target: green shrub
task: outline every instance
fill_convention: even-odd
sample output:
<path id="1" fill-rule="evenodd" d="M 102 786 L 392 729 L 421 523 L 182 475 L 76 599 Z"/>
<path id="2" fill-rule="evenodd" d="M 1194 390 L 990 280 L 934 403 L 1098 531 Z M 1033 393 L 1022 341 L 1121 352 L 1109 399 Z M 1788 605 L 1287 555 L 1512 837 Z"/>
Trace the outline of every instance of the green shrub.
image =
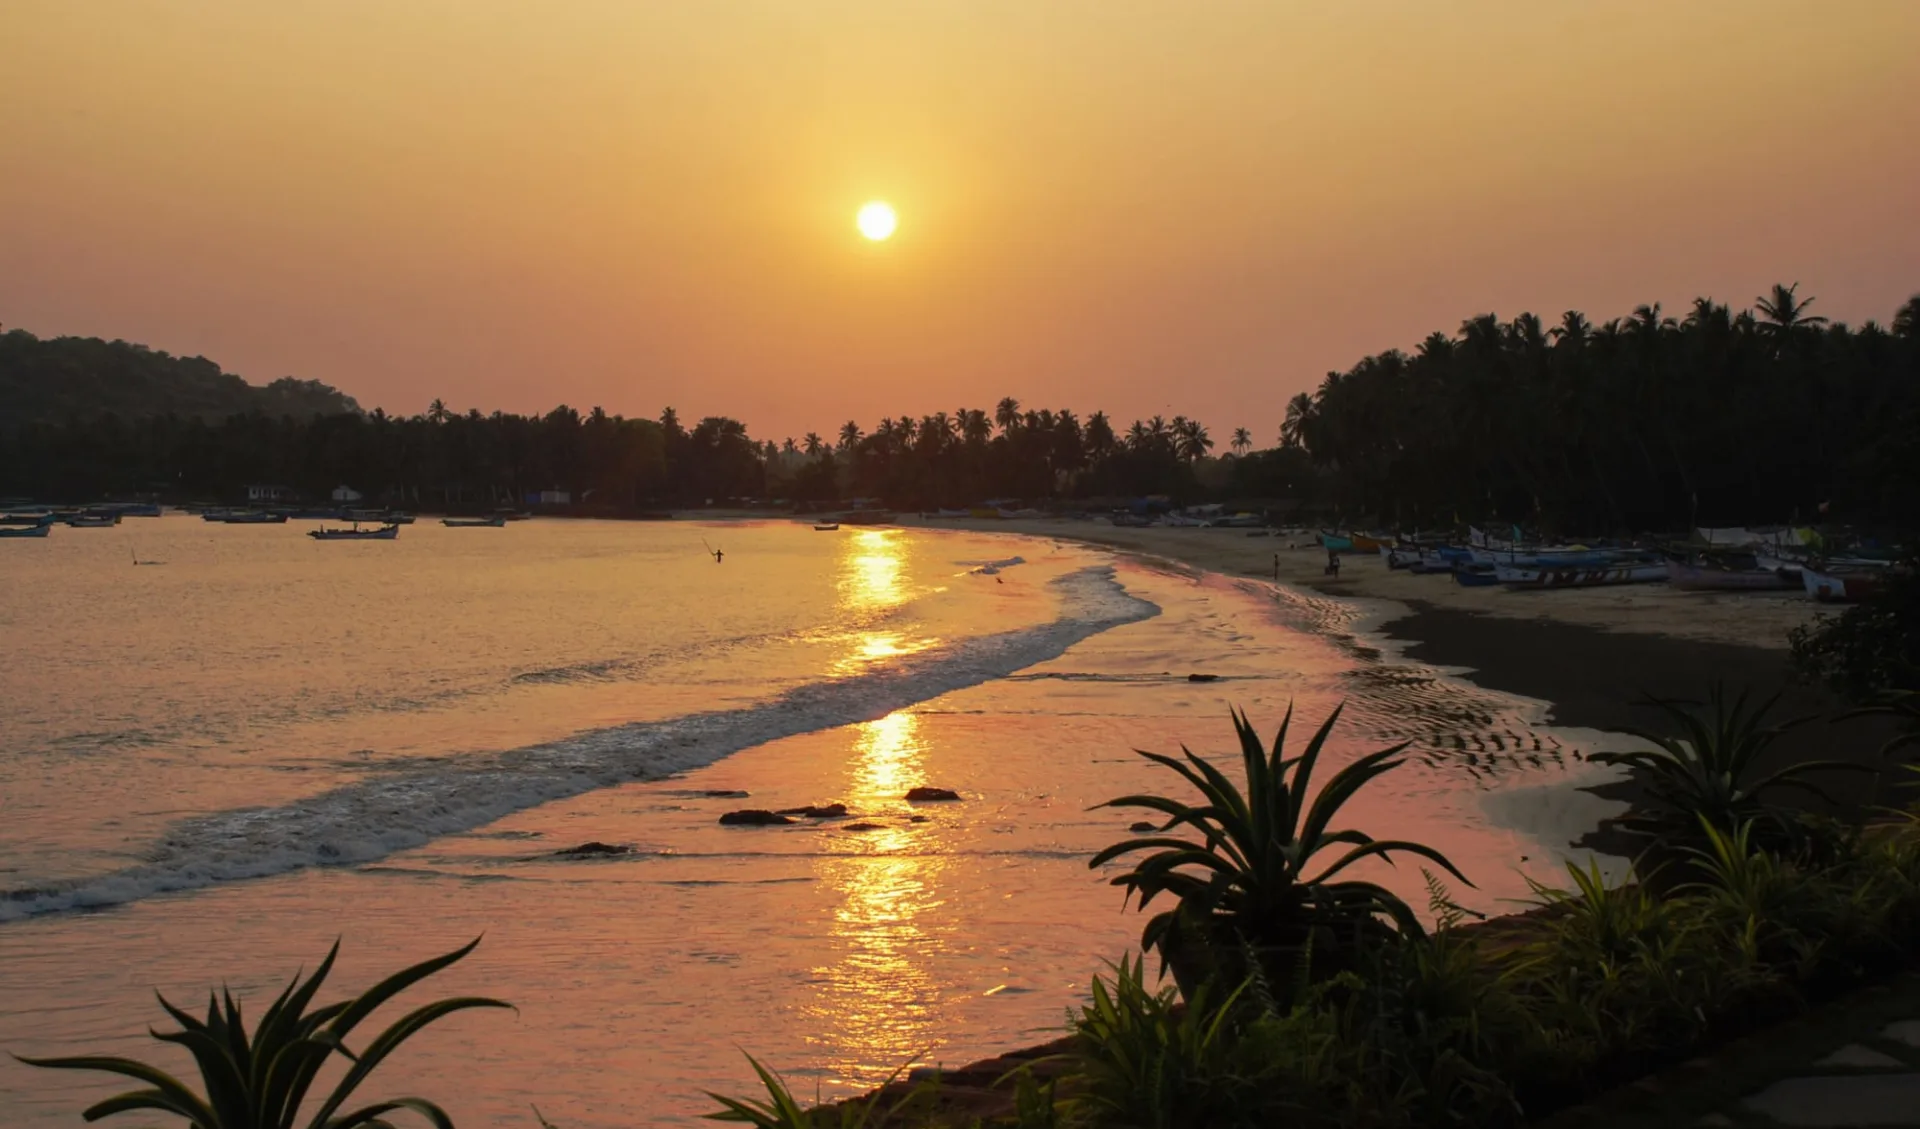
<path id="1" fill-rule="evenodd" d="M 1433 848 L 1403 840 L 1374 840 L 1360 831 L 1331 828 L 1342 806 L 1370 781 L 1398 766 L 1403 744 L 1362 757 L 1333 775 L 1315 795 L 1311 788 L 1314 769 L 1341 711 L 1336 707 L 1296 759 L 1283 756 L 1293 712 L 1290 707 L 1269 750 L 1243 713 L 1233 712 L 1246 783 L 1244 792 L 1209 761 L 1183 748 L 1184 760 L 1144 751 L 1139 754 L 1179 775 L 1201 795 L 1197 805 L 1155 795 L 1129 795 L 1099 806 L 1145 808 L 1167 818 L 1157 834 L 1118 842 L 1093 856 L 1090 867 L 1143 851 L 1131 870 L 1113 879 L 1143 910 L 1163 893 L 1178 903 L 1150 918 L 1142 934 L 1142 949 L 1159 951 L 1189 995 L 1209 978 L 1236 985 L 1255 971 L 1243 956 L 1250 951 L 1271 984 L 1289 990 L 1319 975 L 1353 967 L 1366 946 L 1422 933 L 1420 921 L 1403 900 L 1375 883 L 1336 877 L 1362 859 L 1410 853 L 1432 861 L 1463 882 L 1466 878 Z M 1168 834 L 1184 827 L 1199 833 L 1199 842 Z"/>
<path id="2" fill-rule="evenodd" d="M 1823 771 L 1874 771 L 1863 765 L 1837 761 L 1800 762 L 1761 776 L 1756 768 L 1761 755 L 1783 732 L 1807 719 L 1768 726 L 1765 721 L 1779 695 L 1750 708 L 1746 691 L 1729 700 L 1721 686 L 1712 687 L 1707 711 L 1698 711 L 1670 701 L 1654 699 L 1679 731 L 1671 735 L 1635 730 L 1626 731 L 1652 745 L 1653 749 L 1593 754 L 1592 762 L 1626 767 L 1637 772 L 1654 810 L 1621 820 L 1622 825 L 1645 831 L 1668 845 L 1703 846 L 1698 833 L 1703 825 L 1727 832 L 1746 822 L 1764 821 L 1770 832 L 1787 829 L 1779 814 L 1762 800 L 1762 793 L 1781 788 L 1796 788 L 1828 799 L 1806 776 Z"/>
<path id="3" fill-rule="evenodd" d="M 337 942 L 314 974 L 303 981 L 297 975 L 249 1033 L 239 1004 L 226 992 L 210 999 L 204 1022 L 160 998 L 161 1005 L 180 1025 L 179 1031 L 153 1032 L 154 1038 L 186 1048 L 200 1072 L 204 1094 L 198 1094 L 166 1072 L 131 1059 L 102 1056 L 18 1059 L 37 1067 L 107 1072 L 131 1078 L 149 1087 L 102 1100 L 82 1113 L 88 1122 L 117 1113 L 144 1111 L 171 1114 L 185 1119 L 193 1129 L 290 1129 L 302 1120 L 302 1109 L 318 1072 L 336 1053 L 352 1064 L 305 1124 L 310 1129 L 392 1129 L 386 1115 L 407 1109 L 442 1129 L 451 1129 L 452 1120 L 437 1104 L 418 1097 L 393 1098 L 343 1113 L 341 1107 L 377 1067 L 404 1042 L 436 1020 L 463 1009 L 510 1007 L 499 1000 L 460 996 L 421 1006 L 393 1023 L 356 1054 L 347 1047 L 345 1040 L 373 1011 L 411 985 L 465 957 L 478 943 L 478 939 L 459 949 L 399 971 L 358 996 L 311 1011 L 306 1010 L 332 968 L 338 949 Z"/>

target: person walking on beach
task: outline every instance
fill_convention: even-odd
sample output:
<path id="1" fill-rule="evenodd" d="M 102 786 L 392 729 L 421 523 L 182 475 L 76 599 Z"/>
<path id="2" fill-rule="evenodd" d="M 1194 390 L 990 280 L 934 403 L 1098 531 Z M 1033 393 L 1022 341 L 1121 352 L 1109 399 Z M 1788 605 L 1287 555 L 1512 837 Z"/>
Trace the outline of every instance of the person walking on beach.
<path id="1" fill-rule="evenodd" d="M 1341 562 L 1338 550 L 1329 549 L 1328 562 L 1326 569 L 1326 574 L 1338 578 Z"/>
<path id="2" fill-rule="evenodd" d="M 1273 556 L 1273 565 L 1274 581 L 1278 582 L 1280 578 L 1280 556 L 1277 551 Z"/>
<path id="3" fill-rule="evenodd" d="M 723 563 L 723 550 L 715 549 L 712 553 L 717 564 Z"/>

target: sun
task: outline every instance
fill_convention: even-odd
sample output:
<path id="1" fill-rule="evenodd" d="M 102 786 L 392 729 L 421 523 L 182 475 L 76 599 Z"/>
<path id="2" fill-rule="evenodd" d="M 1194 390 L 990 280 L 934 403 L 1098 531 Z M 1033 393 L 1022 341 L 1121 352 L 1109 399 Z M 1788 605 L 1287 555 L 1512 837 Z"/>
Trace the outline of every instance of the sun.
<path id="1" fill-rule="evenodd" d="M 856 218 L 856 223 L 860 231 L 868 240 L 877 242 L 887 240 L 894 232 L 897 225 L 897 217 L 893 208 L 884 201 L 871 201 L 861 207 Z"/>

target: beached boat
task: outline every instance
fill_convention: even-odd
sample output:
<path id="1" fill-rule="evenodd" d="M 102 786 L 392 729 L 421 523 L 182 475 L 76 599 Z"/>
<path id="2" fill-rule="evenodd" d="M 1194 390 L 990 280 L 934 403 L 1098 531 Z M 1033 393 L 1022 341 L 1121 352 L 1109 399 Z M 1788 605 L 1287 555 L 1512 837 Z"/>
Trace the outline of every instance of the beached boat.
<path id="1" fill-rule="evenodd" d="M 287 514 L 275 512 L 244 511 L 227 514 L 219 518 L 208 518 L 227 524 L 241 524 L 245 525 L 262 524 L 284 524 L 288 519 Z"/>
<path id="2" fill-rule="evenodd" d="M 1665 581 L 1668 576 L 1666 562 L 1641 560 L 1601 565 L 1531 567 L 1496 564 L 1494 569 L 1500 585 L 1513 588 L 1567 588 Z"/>
<path id="3" fill-rule="evenodd" d="M 1532 568 L 1560 568 L 1595 567 L 1616 564 L 1635 555 L 1635 551 L 1615 549 L 1598 549 L 1581 546 L 1567 547 L 1523 547 L 1506 550 L 1492 550 L 1475 547 L 1469 550 L 1473 562 L 1482 564 Z"/>
<path id="4" fill-rule="evenodd" d="M 840 528 L 838 523 L 829 523 L 827 524 L 815 524 L 812 528 L 816 531 L 836 531 Z"/>
<path id="5" fill-rule="evenodd" d="M 117 514 L 83 514 L 75 514 L 65 519 L 65 524 L 73 528 L 108 528 L 119 525 L 120 519 Z"/>
<path id="6" fill-rule="evenodd" d="M 1349 537 L 1352 547 L 1356 552 L 1373 553 L 1392 546 L 1391 540 L 1360 533 L 1351 533 Z"/>
<path id="7" fill-rule="evenodd" d="M 1418 548 L 1394 546 L 1382 546 L 1379 550 L 1380 555 L 1387 568 L 1391 570 L 1410 569 L 1416 568 L 1421 564 L 1422 554 Z"/>
<path id="8" fill-rule="evenodd" d="M 1823 602 L 1856 602 L 1874 595 L 1885 585 L 1890 574 L 1886 569 L 1843 569 L 1827 564 L 1818 569 L 1810 565 L 1802 568 L 1801 578 L 1805 591 L 1814 599 Z"/>
<path id="9" fill-rule="evenodd" d="M 38 526 L 50 524 L 53 519 L 51 514 L 30 514 L 10 514 L 0 515 L 0 526 Z"/>
<path id="10" fill-rule="evenodd" d="M 1462 563 L 1455 566 L 1451 571 L 1455 583 L 1464 587 L 1492 587 L 1500 583 L 1494 566 L 1474 563 Z"/>
<path id="11" fill-rule="evenodd" d="M 29 526 L 0 526 L 0 538 L 44 538 L 49 535 L 50 523 L 41 523 Z"/>
<path id="12" fill-rule="evenodd" d="M 1783 590 L 1799 587 L 1801 582 L 1797 573 L 1789 576 L 1778 570 L 1756 568 L 1748 569 L 1734 569 L 1669 560 L 1667 564 L 1668 580 L 1676 588 L 1691 590 Z"/>
<path id="13" fill-rule="evenodd" d="M 503 515 L 496 514 L 492 517 L 484 518 L 464 518 L 452 517 L 443 519 L 442 525 L 452 528 L 503 528 L 506 524 L 507 518 Z"/>
<path id="14" fill-rule="evenodd" d="M 394 525 L 385 525 L 378 529 L 366 530 L 358 529 L 322 528 L 309 531 L 308 536 L 316 540 L 328 541 L 335 540 L 393 540 L 397 538 L 399 527 Z"/>
<path id="15" fill-rule="evenodd" d="M 1324 530 L 1319 533 L 1319 539 L 1323 548 L 1329 551 L 1346 552 L 1355 550 L 1355 543 L 1350 537 L 1334 534 Z"/>

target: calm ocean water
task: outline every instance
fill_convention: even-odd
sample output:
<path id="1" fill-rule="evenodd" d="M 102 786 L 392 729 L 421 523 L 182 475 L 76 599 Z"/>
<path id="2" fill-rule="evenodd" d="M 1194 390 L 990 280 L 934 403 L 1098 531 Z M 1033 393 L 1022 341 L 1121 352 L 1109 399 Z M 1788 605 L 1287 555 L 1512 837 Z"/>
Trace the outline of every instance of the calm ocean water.
<path id="1" fill-rule="evenodd" d="M 1169 788 L 1130 748 L 1228 752 L 1230 702 L 1271 730 L 1291 699 L 1308 722 L 1347 701 L 1334 759 L 1411 739 L 1410 763 L 1355 807 L 1352 825 L 1440 845 L 1476 883 L 1460 900 L 1496 911 L 1557 870 L 1565 843 L 1606 809 L 1575 788 L 1588 735 L 1539 726 L 1540 709 L 1397 659 L 1363 634 L 1363 609 L 1260 584 L 1124 560 L 1047 539 L 904 530 L 813 531 L 802 524 L 528 522 L 471 531 L 416 524 L 391 543 L 315 543 L 292 526 L 230 527 L 172 516 L 0 545 L 0 1051 L 37 1055 L 101 1051 L 180 1061 L 144 1036 L 156 987 L 182 1003 L 220 982 L 257 999 L 343 938 L 342 989 L 484 933 L 479 952 L 430 987 L 503 995 L 520 1011 L 456 1016 L 399 1055 L 373 1093 L 419 1092 L 443 1100 L 464 1125 L 534 1125 L 530 1104 L 569 1129 L 687 1123 L 710 1106 L 701 1089 L 746 1090 L 745 1049 L 784 1070 L 802 1093 L 835 1097 L 912 1061 L 953 1065 L 1052 1035 L 1094 971 L 1136 942 L 1140 921 L 1084 862 L 1138 816 L 1090 806 L 1128 791 Z M 0 1104 L 9 1125 L 66 1126 L 112 1083 L 0 1062 Z M 756 830 L 718 827 L 723 810 L 843 801 L 875 829 L 828 822 Z M 912 806 L 902 796 L 919 783 L 959 789 L 962 803 Z M 554 852 L 590 840 L 633 848 L 619 858 L 567 859 Z M 1411 865 L 1380 875 L 1412 899 L 1425 895 Z"/>

